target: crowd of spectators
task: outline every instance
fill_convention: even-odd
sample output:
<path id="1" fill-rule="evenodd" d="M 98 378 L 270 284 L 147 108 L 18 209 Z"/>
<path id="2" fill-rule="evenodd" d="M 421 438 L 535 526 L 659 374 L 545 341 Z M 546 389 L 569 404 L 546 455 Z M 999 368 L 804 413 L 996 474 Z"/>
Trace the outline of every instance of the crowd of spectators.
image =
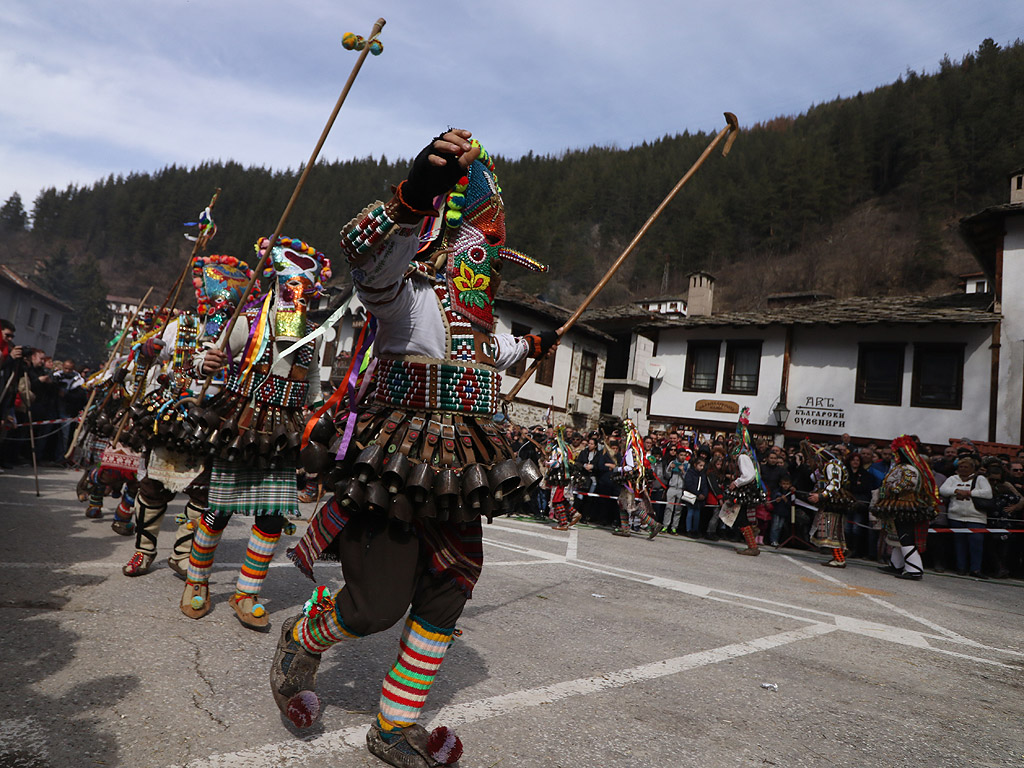
<path id="1" fill-rule="evenodd" d="M 1024 578 L 1024 533 L 952 532 L 943 529 L 1024 529 L 1024 452 L 982 456 L 970 440 L 962 440 L 935 451 L 923 444 L 920 451 L 931 466 L 939 492 L 939 505 L 928 537 L 925 563 L 935 572 L 951 571 L 980 578 Z M 730 435 L 699 436 L 675 430 L 649 433 L 643 440 L 653 472 L 648 482 L 656 515 L 668 534 L 713 541 L 726 537 L 739 541 L 739 536 L 721 524 L 718 515 L 722 496 L 737 473 Z M 757 510 L 760 544 L 810 549 L 815 510 L 807 499 L 815 491 L 816 477 L 797 445 L 778 446 L 763 438 L 755 440 L 755 450 L 767 499 Z M 888 552 L 880 523 L 871 513 L 871 501 L 894 462 L 889 444 L 854 444 L 846 433 L 832 442 L 818 445 L 845 463 L 849 476 L 849 489 L 856 503 L 847 517 L 845 534 L 850 557 L 888 563 Z M 586 523 L 613 527 L 619 524 L 617 498 L 621 490 L 617 473 L 622 435 L 618 429 L 585 433 L 567 426 L 564 436 L 579 471 L 576 505 Z M 530 429 L 509 427 L 508 437 L 521 457 L 537 459 L 554 438 L 552 427 L 536 426 Z M 546 491 L 542 487 L 520 512 L 547 517 Z"/>
<path id="2" fill-rule="evenodd" d="M 61 465 L 70 434 L 70 419 L 77 415 L 89 397 L 84 383 L 89 370 L 78 371 L 74 360 L 56 361 L 42 350 L 15 344 L 16 328 L 8 320 L 0 320 L 0 471 L 32 460 L 31 445 L 35 444 L 35 458 L 38 464 Z M 30 434 L 29 422 L 34 424 Z"/>

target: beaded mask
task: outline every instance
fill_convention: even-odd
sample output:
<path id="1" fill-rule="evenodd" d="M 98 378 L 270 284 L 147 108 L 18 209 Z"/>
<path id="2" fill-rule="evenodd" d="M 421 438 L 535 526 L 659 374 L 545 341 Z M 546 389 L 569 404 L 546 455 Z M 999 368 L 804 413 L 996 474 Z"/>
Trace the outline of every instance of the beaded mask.
<path id="1" fill-rule="evenodd" d="M 276 315 L 274 325 L 275 336 L 278 340 L 293 341 L 303 337 L 307 329 L 307 314 L 309 300 L 323 295 L 323 283 L 331 278 L 330 262 L 323 254 L 302 241 L 293 238 L 281 237 L 275 243 L 270 256 L 270 266 L 263 272 L 266 277 L 275 276 L 275 305 Z M 262 238 L 254 245 L 257 251 L 263 255 L 268 239 Z"/>
<path id="2" fill-rule="evenodd" d="M 453 310 L 489 333 L 494 328 L 493 303 L 503 259 L 537 272 L 548 271 L 546 266 L 514 250 L 505 247 L 505 218 L 503 202 L 492 159 L 482 146 L 480 156 L 470 166 L 445 201 L 443 222 L 444 228 L 440 248 L 451 252 L 447 260 L 446 277 Z M 442 224 L 441 218 L 432 222 L 431 240 L 438 234 Z M 481 146 L 474 139 L 473 146 Z"/>
<path id="3" fill-rule="evenodd" d="M 198 314 L 206 320 L 207 331 L 216 333 L 225 316 L 233 311 L 241 297 L 252 275 L 252 269 L 246 264 L 235 257 L 222 255 L 196 256 L 192 262 L 193 280 L 196 296 Z M 259 292 L 258 286 L 254 286 L 254 298 Z"/>

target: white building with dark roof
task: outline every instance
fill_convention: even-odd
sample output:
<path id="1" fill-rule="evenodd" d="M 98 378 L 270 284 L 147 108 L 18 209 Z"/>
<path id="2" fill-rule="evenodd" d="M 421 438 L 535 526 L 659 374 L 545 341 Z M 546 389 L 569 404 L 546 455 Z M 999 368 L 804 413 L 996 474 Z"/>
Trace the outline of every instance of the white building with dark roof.
<path id="1" fill-rule="evenodd" d="M 16 329 L 15 344 L 40 349 L 48 355 L 53 355 L 64 315 L 75 311 L 71 307 L 31 281 L 4 265 L 0 265 L 0 317 L 13 323 Z"/>

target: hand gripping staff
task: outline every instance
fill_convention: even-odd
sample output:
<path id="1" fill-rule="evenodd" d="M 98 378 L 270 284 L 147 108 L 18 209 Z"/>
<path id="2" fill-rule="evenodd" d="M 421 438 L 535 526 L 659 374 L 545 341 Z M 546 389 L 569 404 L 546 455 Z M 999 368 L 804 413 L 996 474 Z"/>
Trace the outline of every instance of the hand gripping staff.
<path id="1" fill-rule="evenodd" d="M 646 221 L 629 244 L 603 277 L 572 315 L 556 332 L 560 339 L 575 323 L 612 278 L 639 243 L 656 220 L 680 190 L 691 178 L 718 144 L 725 139 L 722 155 L 727 156 L 739 130 L 737 118 L 733 113 L 725 112 L 726 126 L 722 128 L 696 161 L 668 194 Z M 542 362 L 556 347 L 557 343 L 552 346 L 544 357 L 535 359 L 531 366 L 525 371 L 515 386 L 505 397 L 505 401 L 511 401 L 527 382 Z"/>
<path id="2" fill-rule="evenodd" d="M 223 351 L 242 311 L 271 254 L 273 248 L 284 227 L 311 170 L 316 163 L 319 153 L 368 54 L 374 51 L 379 53 L 381 48 L 377 39 L 386 22 L 384 18 L 379 18 L 375 23 L 368 38 L 363 41 L 363 46 L 354 45 L 359 51 L 359 56 L 316 144 L 309 159 L 305 165 L 292 194 L 273 233 L 269 239 L 263 256 L 253 270 L 251 279 L 236 307 L 220 338 L 217 348 Z M 197 400 L 201 403 L 210 385 L 211 376 L 207 376 Z"/>

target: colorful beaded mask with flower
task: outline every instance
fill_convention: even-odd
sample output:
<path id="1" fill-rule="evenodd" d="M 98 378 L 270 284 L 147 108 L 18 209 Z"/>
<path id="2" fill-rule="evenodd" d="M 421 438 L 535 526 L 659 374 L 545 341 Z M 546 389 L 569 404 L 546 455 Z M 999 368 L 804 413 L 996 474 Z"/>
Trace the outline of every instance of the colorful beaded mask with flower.
<path id="1" fill-rule="evenodd" d="M 275 277 L 275 337 L 280 340 L 297 340 L 305 335 L 307 324 L 306 317 L 309 300 L 323 295 L 323 283 L 331 278 L 330 262 L 322 253 L 300 240 L 281 236 L 275 243 L 270 255 L 270 265 L 264 271 L 264 277 Z M 268 238 L 262 238 L 254 245 L 257 252 L 264 254 Z"/>
<path id="2" fill-rule="evenodd" d="M 494 328 L 493 303 L 497 275 L 504 259 L 538 272 L 547 271 L 546 266 L 516 251 L 505 247 L 505 218 L 503 202 L 492 159 L 483 147 L 474 139 L 473 146 L 480 146 L 481 153 L 447 197 L 444 208 L 444 231 L 441 247 L 450 250 L 446 274 L 452 309 L 488 333 Z M 439 230 L 441 223 L 439 219 L 436 223 Z"/>
<path id="3" fill-rule="evenodd" d="M 193 282 L 197 301 L 197 311 L 201 317 L 233 310 L 241 298 L 252 275 L 252 269 L 246 264 L 235 257 L 223 255 L 197 256 L 192 261 Z M 258 286 L 254 286 L 254 293 L 259 294 Z"/>

